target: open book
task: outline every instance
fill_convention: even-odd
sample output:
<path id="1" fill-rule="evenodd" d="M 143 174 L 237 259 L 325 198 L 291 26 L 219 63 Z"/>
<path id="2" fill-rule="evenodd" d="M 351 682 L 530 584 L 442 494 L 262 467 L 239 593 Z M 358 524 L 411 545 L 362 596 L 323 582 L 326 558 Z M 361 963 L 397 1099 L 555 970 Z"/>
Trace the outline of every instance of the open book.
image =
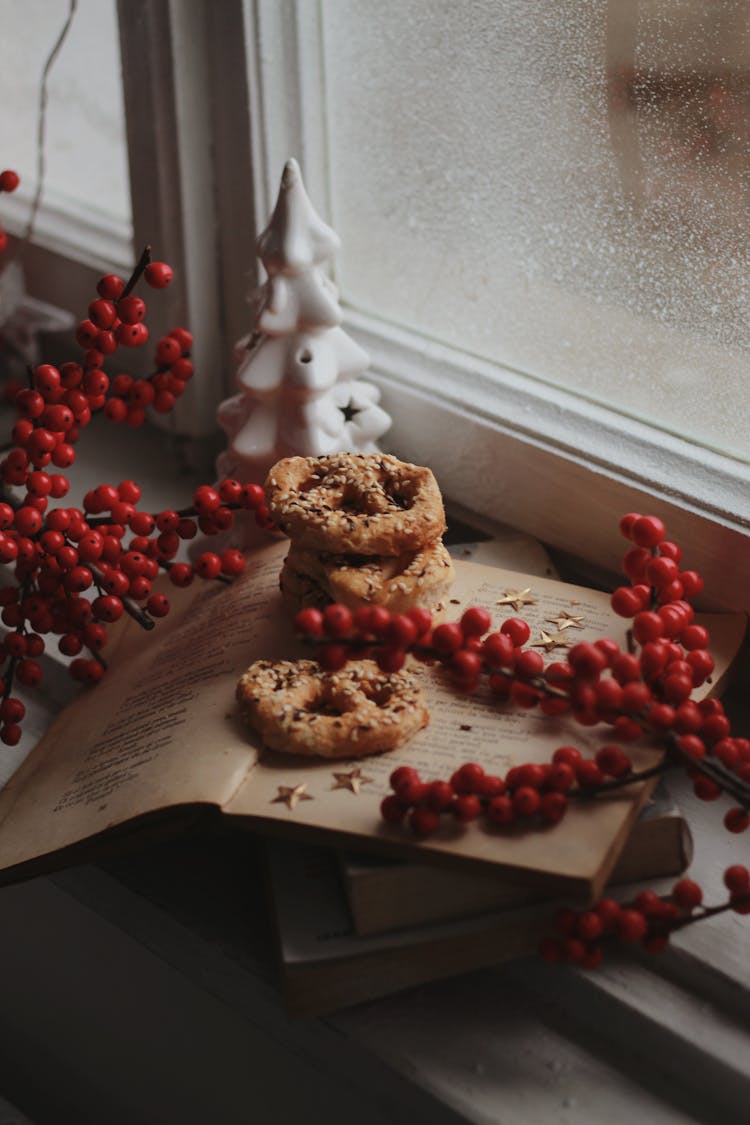
<path id="1" fill-rule="evenodd" d="M 448 776 L 463 760 L 477 759 L 490 771 L 503 773 L 516 762 L 548 760 L 556 745 L 572 742 L 591 754 L 607 733 L 499 705 L 487 696 L 460 697 L 452 692 L 437 668 L 423 672 L 431 711 L 431 724 L 404 748 L 375 757 L 328 762 L 264 751 L 256 736 L 241 724 L 234 698 L 236 681 L 247 665 L 259 657 L 274 659 L 308 654 L 294 634 L 278 593 L 278 575 L 287 544 L 276 542 L 254 553 L 245 574 L 230 587 L 201 583 L 178 593 L 172 614 L 149 636 L 129 621 L 109 653 L 110 671 L 103 683 L 68 706 L 0 793 L 0 871 L 6 880 L 93 856 L 106 838 L 164 818 L 214 809 L 240 824 L 332 845 L 372 850 L 446 864 L 483 866 L 569 894 L 597 895 L 607 879 L 650 786 L 637 785 L 615 798 L 575 805 L 559 825 L 540 831 L 505 834 L 479 825 L 447 826 L 423 844 L 399 826 L 384 825 L 378 807 L 394 766 L 409 763 L 427 778 Z M 625 623 L 610 612 L 607 594 L 460 561 L 450 609 L 457 617 L 468 604 L 486 605 L 498 623 L 514 611 L 498 604 L 511 591 L 531 586 L 534 603 L 522 607 L 536 637 L 550 618 L 568 612 L 580 619 L 575 640 L 610 635 L 623 642 Z M 709 619 L 719 680 L 740 645 L 745 618 L 722 615 Z M 357 792 L 336 785 L 334 774 L 360 767 L 368 779 Z M 631 751 L 636 768 L 655 762 L 658 750 L 639 745 Z M 285 802 L 283 790 L 304 786 L 305 801 Z"/>

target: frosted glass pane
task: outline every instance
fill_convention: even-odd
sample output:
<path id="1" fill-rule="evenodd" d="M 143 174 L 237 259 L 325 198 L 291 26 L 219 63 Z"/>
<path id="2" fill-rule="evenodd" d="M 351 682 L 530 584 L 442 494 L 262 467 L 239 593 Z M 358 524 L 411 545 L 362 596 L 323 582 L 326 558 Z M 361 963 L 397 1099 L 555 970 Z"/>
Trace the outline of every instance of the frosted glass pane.
<path id="1" fill-rule="evenodd" d="M 77 14 L 49 75 L 46 135 L 46 199 L 52 204 L 112 219 L 118 232 L 129 229 L 131 212 L 119 46 L 115 0 L 79 0 Z M 70 10 L 68 0 L 6 0 L 2 3 L 3 61 L 0 73 L 0 168 L 13 167 L 22 177 L 22 192 L 32 197 L 36 184 L 37 110 L 42 69 Z"/>
<path id="2" fill-rule="evenodd" d="M 747 392 L 750 322 L 748 240 L 750 229 L 750 15 L 746 0 L 437 0 L 322 0 L 333 222 L 342 239 L 337 280 L 348 303 L 477 354 L 571 389 L 743 458 L 750 458 L 750 396 Z"/>

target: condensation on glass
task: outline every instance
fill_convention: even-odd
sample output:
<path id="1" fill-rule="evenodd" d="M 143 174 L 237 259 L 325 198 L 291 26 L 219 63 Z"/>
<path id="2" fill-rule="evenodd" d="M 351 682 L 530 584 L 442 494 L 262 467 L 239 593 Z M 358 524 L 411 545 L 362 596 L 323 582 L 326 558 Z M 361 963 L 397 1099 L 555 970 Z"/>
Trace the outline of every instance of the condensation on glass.
<path id="1" fill-rule="evenodd" d="M 44 204 L 58 211 L 83 216 L 125 237 L 130 237 L 131 211 L 118 31 L 115 0 L 79 0 L 73 24 L 49 75 L 46 126 L 46 165 Z M 37 114 L 42 68 L 67 18 L 69 0 L 8 0 L 2 5 L 3 61 L 0 71 L 0 166 L 16 168 L 22 179 L 22 192 L 31 199 L 36 186 Z"/>
<path id="2" fill-rule="evenodd" d="M 434 338 L 578 392 L 743 459 L 750 459 L 750 396 L 747 392 L 750 314 L 750 14 L 745 0 L 395 0 L 322 0 L 333 222 L 342 239 L 337 278 L 346 301 Z"/>

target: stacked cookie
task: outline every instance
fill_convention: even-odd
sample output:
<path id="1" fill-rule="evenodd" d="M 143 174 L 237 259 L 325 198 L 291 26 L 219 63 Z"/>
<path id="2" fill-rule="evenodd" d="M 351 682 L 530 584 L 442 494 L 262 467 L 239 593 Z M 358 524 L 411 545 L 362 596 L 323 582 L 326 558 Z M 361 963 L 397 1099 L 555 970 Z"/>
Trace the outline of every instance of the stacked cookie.
<path id="1" fill-rule="evenodd" d="M 283 596 L 293 610 L 337 602 L 354 609 L 367 605 L 382 606 L 397 614 L 414 607 L 437 610 L 455 578 L 451 559 L 440 538 L 445 530 L 445 516 L 439 488 L 431 471 L 387 455 L 338 454 L 316 458 L 291 457 L 277 463 L 271 470 L 265 484 L 268 506 L 277 525 L 293 542 L 279 578 Z"/>

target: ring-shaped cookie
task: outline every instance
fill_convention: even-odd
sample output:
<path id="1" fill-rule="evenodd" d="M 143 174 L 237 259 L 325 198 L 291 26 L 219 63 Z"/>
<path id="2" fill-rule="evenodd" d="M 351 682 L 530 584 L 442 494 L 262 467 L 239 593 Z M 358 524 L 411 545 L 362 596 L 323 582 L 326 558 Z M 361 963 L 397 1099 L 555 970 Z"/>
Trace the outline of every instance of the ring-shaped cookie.
<path id="1" fill-rule="evenodd" d="M 414 552 L 407 552 L 396 556 L 333 555 L 305 549 L 293 544 L 285 561 L 281 582 L 282 588 L 302 595 L 306 605 L 323 605 L 330 601 L 343 604 L 353 609 L 368 605 L 380 605 L 395 613 L 404 613 L 415 606 L 432 610 L 447 596 L 455 577 L 451 556 L 440 539 Z"/>
<path id="2" fill-rule="evenodd" d="M 239 681 L 236 692 L 243 718 L 259 734 L 266 747 L 287 753 L 334 758 L 357 757 L 389 750 L 401 745 L 428 723 L 429 715 L 416 675 L 405 671 L 389 675 L 382 673 L 374 662 L 366 660 L 351 662 L 340 672 L 326 673 L 312 660 L 274 662 L 259 660 L 249 667 Z"/>
<path id="3" fill-rule="evenodd" d="M 320 551 L 374 555 L 399 555 L 406 551 L 414 551 L 440 537 L 445 529 L 445 516 L 439 487 L 430 469 L 403 462 L 389 455 L 336 454 L 317 458 L 290 457 L 278 462 L 270 471 L 265 483 L 267 502 L 276 523 L 298 546 Z"/>

